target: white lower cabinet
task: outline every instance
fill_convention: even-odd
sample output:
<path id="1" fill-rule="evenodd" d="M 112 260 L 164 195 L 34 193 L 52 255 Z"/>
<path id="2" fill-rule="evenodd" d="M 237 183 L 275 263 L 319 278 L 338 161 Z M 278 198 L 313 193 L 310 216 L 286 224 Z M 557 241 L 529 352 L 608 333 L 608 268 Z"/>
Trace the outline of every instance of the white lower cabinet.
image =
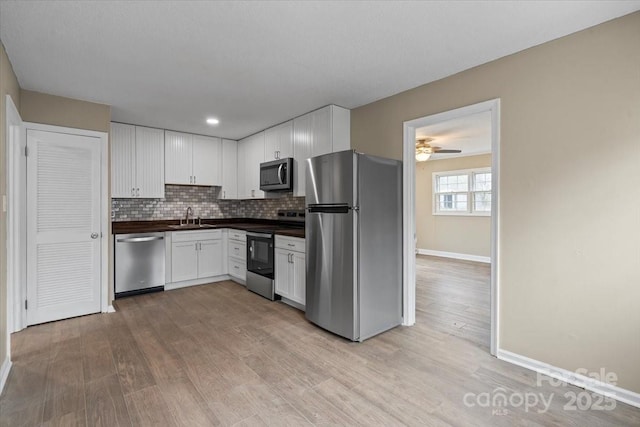
<path id="1" fill-rule="evenodd" d="M 225 274 L 224 267 L 224 248 L 222 230 L 215 230 L 213 231 L 185 231 L 172 233 L 171 252 L 171 282 L 173 283 L 219 276 Z"/>
<path id="2" fill-rule="evenodd" d="M 218 240 L 208 240 L 199 242 L 198 265 L 198 270 L 197 268 L 198 278 L 215 276 L 223 274 L 223 245 L 222 238 Z"/>
<path id="3" fill-rule="evenodd" d="M 304 239 L 275 235 L 275 241 L 274 262 L 275 266 L 274 279 L 275 293 L 304 307 L 305 303 L 306 274 L 305 265 L 305 243 Z"/>
<path id="4" fill-rule="evenodd" d="M 244 284 L 246 283 L 246 231 L 230 229 L 228 233 L 227 254 L 228 252 L 228 273 L 231 278 Z"/>
<path id="5" fill-rule="evenodd" d="M 174 282 L 197 279 L 198 273 L 197 242 L 174 242 L 172 245 L 172 257 L 171 261 L 172 272 L 171 281 Z"/>

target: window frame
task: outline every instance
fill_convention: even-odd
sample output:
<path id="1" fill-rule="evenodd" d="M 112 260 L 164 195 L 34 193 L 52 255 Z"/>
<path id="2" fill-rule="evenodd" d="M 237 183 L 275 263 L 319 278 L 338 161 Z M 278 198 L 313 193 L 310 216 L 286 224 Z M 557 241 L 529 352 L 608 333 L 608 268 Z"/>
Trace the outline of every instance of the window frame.
<path id="1" fill-rule="evenodd" d="M 491 207 L 489 211 L 478 211 L 474 209 L 475 203 L 475 197 L 476 193 L 486 193 L 493 194 L 493 175 L 491 166 L 478 168 L 432 172 L 432 215 L 439 216 L 465 216 L 490 217 L 492 214 Z M 439 210 L 438 196 L 444 194 L 463 194 L 467 195 L 467 211 L 459 211 Z M 468 187 L 466 191 L 448 192 L 438 192 L 438 178 L 446 176 L 458 176 L 460 175 L 467 175 Z M 474 174 L 491 173 L 491 181 L 492 185 L 490 191 L 474 189 Z"/>

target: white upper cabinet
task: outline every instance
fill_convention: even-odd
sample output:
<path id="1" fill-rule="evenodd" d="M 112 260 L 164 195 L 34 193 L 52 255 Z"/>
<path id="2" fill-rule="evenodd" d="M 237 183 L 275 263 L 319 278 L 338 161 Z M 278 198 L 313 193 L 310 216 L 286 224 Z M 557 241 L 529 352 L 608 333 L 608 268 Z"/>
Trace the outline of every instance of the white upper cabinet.
<path id="1" fill-rule="evenodd" d="M 111 153 L 111 196 L 114 198 L 120 198 L 135 197 L 135 130 L 135 126 L 116 123 L 111 123 L 111 133 L 110 137 Z"/>
<path id="2" fill-rule="evenodd" d="M 293 120 L 293 146 L 294 168 L 295 178 L 293 196 L 305 196 L 305 185 L 306 159 L 324 154 L 350 149 L 350 111 L 341 107 L 330 105 L 297 118 Z"/>
<path id="3" fill-rule="evenodd" d="M 149 128 L 136 126 L 136 193 L 141 192 L 139 197 L 156 198 L 164 198 L 164 133 L 162 129 Z"/>
<path id="4" fill-rule="evenodd" d="M 265 132 L 261 132 L 238 141 L 238 199 L 255 199 L 264 198 L 264 192 L 259 190 L 260 184 L 260 163 L 264 163 L 265 137 L 264 139 Z"/>
<path id="5" fill-rule="evenodd" d="M 221 185 L 222 179 L 221 167 L 222 153 L 222 144 L 220 138 L 210 137 L 170 131 L 165 131 L 165 182 L 169 184 L 192 185 L 204 185 L 208 186 Z"/>
<path id="6" fill-rule="evenodd" d="M 293 121 L 289 121 L 265 130 L 264 144 L 265 146 L 265 161 L 287 158 L 293 156 Z"/>
<path id="7" fill-rule="evenodd" d="M 189 134 L 170 131 L 165 131 L 165 184 L 175 184 L 188 185 L 193 184 L 192 165 L 193 135 Z"/>
<path id="8" fill-rule="evenodd" d="M 197 185 L 218 186 L 222 185 L 222 170 L 221 166 L 222 154 L 222 143 L 220 138 L 197 135 L 193 135 L 193 151 L 192 155 L 193 173 L 193 183 Z"/>
<path id="9" fill-rule="evenodd" d="M 219 195 L 219 199 L 238 199 L 238 145 L 237 141 L 222 139 L 222 187 Z"/>
<path id="10" fill-rule="evenodd" d="M 113 198 L 164 198 L 164 130 L 117 123 L 111 123 L 111 157 L 112 183 L 111 192 Z"/>

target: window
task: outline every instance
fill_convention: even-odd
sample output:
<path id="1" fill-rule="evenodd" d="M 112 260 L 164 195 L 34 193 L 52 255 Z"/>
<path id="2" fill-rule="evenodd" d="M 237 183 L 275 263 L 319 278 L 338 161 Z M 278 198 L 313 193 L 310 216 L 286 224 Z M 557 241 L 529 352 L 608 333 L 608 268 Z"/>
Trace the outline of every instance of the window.
<path id="1" fill-rule="evenodd" d="M 466 215 L 489 216 L 491 212 L 491 195 L 492 177 L 490 168 L 440 172 L 433 173 L 433 215 Z"/>

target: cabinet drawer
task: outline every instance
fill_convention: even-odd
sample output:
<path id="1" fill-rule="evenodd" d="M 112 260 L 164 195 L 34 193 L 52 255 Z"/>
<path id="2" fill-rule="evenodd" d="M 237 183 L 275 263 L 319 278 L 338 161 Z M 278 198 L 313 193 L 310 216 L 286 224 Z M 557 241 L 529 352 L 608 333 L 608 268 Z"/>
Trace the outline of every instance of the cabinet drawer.
<path id="1" fill-rule="evenodd" d="M 206 231 L 196 230 L 194 231 L 176 231 L 172 232 L 172 241 L 175 242 L 194 241 L 211 240 L 222 239 L 222 230 L 208 230 Z"/>
<path id="2" fill-rule="evenodd" d="M 242 230 L 229 229 L 228 236 L 229 240 L 235 240 L 239 241 L 247 243 L 246 242 L 246 232 Z"/>
<path id="3" fill-rule="evenodd" d="M 242 262 L 246 262 L 246 243 L 232 240 L 228 240 L 228 256 L 235 258 Z"/>
<path id="4" fill-rule="evenodd" d="M 275 247 L 277 248 L 286 249 L 291 251 L 295 251 L 305 253 L 305 239 L 298 238 L 285 236 L 275 235 Z"/>
<path id="5" fill-rule="evenodd" d="M 246 266 L 245 262 L 232 258 L 228 258 L 228 267 L 229 275 L 244 281 L 246 280 Z"/>

